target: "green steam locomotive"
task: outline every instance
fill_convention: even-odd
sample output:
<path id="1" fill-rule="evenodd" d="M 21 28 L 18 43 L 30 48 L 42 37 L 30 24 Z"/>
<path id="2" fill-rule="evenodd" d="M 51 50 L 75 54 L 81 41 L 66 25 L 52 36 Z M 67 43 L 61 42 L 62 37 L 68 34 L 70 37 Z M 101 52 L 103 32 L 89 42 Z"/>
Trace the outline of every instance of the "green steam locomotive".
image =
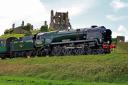
<path id="1" fill-rule="evenodd" d="M 111 48 L 113 48 L 112 44 L 112 39 L 111 34 L 112 36 L 112 32 L 110 29 L 106 29 L 104 26 L 96 27 L 98 26 L 93 26 L 89 28 L 88 28 L 72 30 L 57 31 L 49 32 L 38 33 L 33 36 L 29 36 L 23 37 L 19 39 L 15 38 L 16 37 L 11 37 L 7 39 L 1 39 L 0 42 L 0 57 L 3 58 L 10 57 L 8 58 L 17 57 L 35 56 L 47 56 L 47 55 L 51 56 L 55 56 L 72 55 L 78 55 L 95 54 L 104 54 L 109 53 L 111 52 Z"/>

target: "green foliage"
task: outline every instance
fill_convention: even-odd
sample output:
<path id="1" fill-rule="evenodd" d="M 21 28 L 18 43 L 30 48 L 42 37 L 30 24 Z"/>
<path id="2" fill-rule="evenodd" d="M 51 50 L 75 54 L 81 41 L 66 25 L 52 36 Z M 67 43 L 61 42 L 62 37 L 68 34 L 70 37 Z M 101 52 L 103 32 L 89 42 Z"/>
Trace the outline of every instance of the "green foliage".
<path id="1" fill-rule="evenodd" d="M 4 34 L 11 34 L 13 31 L 13 29 L 6 29 L 4 32 Z"/>
<path id="2" fill-rule="evenodd" d="M 43 32 L 48 32 L 49 31 L 48 26 L 44 26 L 46 25 L 42 26 L 41 25 L 40 31 Z"/>
<path id="3" fill-rule="evenodd" d="M 32 35 L 36 34 L 40 32 L 40 30 L 36 29 L 32 30 L 31 29 Z"/>
<path id="4" fill-rule="evenodd" d="M 112 42 L 115 43 L 117 43 L 117 38 L 112 38 Z"/>
<path id="5" fill-rule="evenodd" d="M 49 31 L 54 31 L 54 29 L 50 27 L 49 26 Z"/>
<path id="6" fill-rule="evenodd" d="M 32 30 L 33 30 L 33 25 L 32 25 L 29 23 L 27 23 L 27 25 L 23 27 L 23 29 L 29 32 Z"/>
<path id="7" fill-rule="evenodd" d="M 26 26 L 21 26 L 17 28 L 11 29 L 13 28 L 7 29 L 5 30 L 4 34 L 15 34 L 14 31 L 16 29 L 22 29 L 26 31 L 24 34 L 28 36 L 31 35 L 32 35 L 31 29 L 32 31 L 33 29 L 33 25 L 32 25 L 29 23 L 28 22 Z"/>
<path id="8" fill-rule="evenodd" d="M 17 28 L 12 29 L 13 28 L 7 29 L 5 30 L 4 34 L 17 34 L 15 33 L 14 33 L 14 29 L 18 29 L 18 28 L 21 29 L 21 28 L 26 31 L 26 33 L 25 31 L 23 35 L 28 36 L 33 35 L 40 32 L 46 32 L 53 31 L 53 29 L 52 28 L 48 28 L 48 26 L 46 25 L 41 26 L 40 30 L 35 30 L 33 29 L 33 25 L 30 24 L 30 23 L 26 23 L 28 24 L 24 26 L 20 26 Z M 4 36 L 3 34 L 2 36 Z M 6 36 L 8 35 L 4 35 Z"/>
<path id="9" fill-rule="evenodd" d="M 30 24 L 30 23 L 26 23 L 28 24 L 22 28 L 27 31 L 26 32 L 25 34 L 24 32 L 25 36 L 29 36 L 32 35 L 31 29 L 32 31 L 33 29 L 33 25 Z"/>
<path id="10" fill-rule="evenodd" d="M 31 31 L 27 31 L 25 34 L 25 36 L 29 36 L 33 34 L 32 33 Z"/>
<path id="11" fill-rule="evenodd" d="M 17 38 L 22 37 L 25 35 L 23 34 L 3 34 L 5 35 L 1 35 L 0 38 L 4 38 L 15 37 Z"/>

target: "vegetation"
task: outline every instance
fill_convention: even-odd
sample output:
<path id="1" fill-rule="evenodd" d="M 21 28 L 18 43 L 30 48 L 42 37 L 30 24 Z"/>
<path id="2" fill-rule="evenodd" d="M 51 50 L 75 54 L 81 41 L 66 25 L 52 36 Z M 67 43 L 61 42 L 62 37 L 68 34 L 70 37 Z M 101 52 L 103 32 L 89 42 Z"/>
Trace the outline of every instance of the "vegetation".
<path id="1" fill-rule="evenodd" d="M 87 81 L 106 82 L 119 82 L 117 81 L 123 82 L 128 81 L 128 64 L 127 60 L 128 60 L 127 54 L 109 54 L 107 55 L 95 55 L 81 56 L 77 56 L 53 57 L 42 57 L 26 59 L 24 58 L 20 58 L 5 60 L 1 60 L 0 63 L 0 75 L 5 76 L 3 75 L 12 76 L 21 76 L 34 77 L 46 79 L 65 80 L 70 80 Z"/>
<path id="2" fill-rule="evenodd" d="M 49 30 L 48 26 L 47 25 L 45 26 L 46 25 L 42 26 L 41 25 L 40 32 L 48 32 Z"/>
<path id="3" fill-rule="evenodd" d="M 15 37 L 20 38 L 18 37 L 23 37 L 25 35 L 23 34 L 3 34 L 5 35 L 1 35 L 0 38 L 4 38 Z"/>
<path id="4" fill-rule="evenodd" d="M 32 25 L 29 23 L 27 23 L 27 25 L 23 27 L 23 29 L 29 31 L 33 30 L 33 25 Z"/>
<path id="5" fill-rule="evenodd" d="M 4 35 L 0 36 L 0 38 L 8 38 L 10 35 L 14 37 L 16 36 L 17 37 L 22 37 L 22 35 L 26 36 L 33 35 L 40 32 L 45 32 L 54 31 L 50 28 L 48 28 L 48 25 L 45 25 L 41 26 L 39 30 L 33 28 L 33 24 L 32 26 L 30 23 L 26 23 L 28 24 L 24 26 L 24 25 L 19 26 L 19 27 L 7 29 L 5 30 Z M 23 33 L 20 32 L 21 29 L 23 32 Z M 17 30 L 18 31 L 15 30 L 16 28 Z M 19 31 L 19 29 L 20 29 L 20 30 Z M 25 31 L 23 31 L 23 30 L 24 30 Z"/>
<path id="6" fill-rule="evenodd" d="M 13 31 L 13 29 L 6 29 L 4 32 L 4 34 L 11 34 Z"/>
<path id="7" fill-rule="evenodd" d="M 116 52 L 119 54 L 128 54 L 128 42 L 124 43 L 123 42 L 121 43 L 117 43 L 116 47 L 117 45 L 116 49 L 117 47 Z"/>
<path id="8" fill-rule="evenodd" d="M 122 84 L 118 83 L 119 84 L 114 83 L 110 83 L 102 82 L 104 83 L 98 82 L 78 82 L 68 81 L 64 81 L 50 80 L 45 80 L 36 78 L 22 77 L 23 78 L 19 77 L 15 77 L 1 76 L 0 79 L 0 85 L 127 85 L 128 83 L 122 83 L 124 84 L 120 83 Z"/>
<path id="9" fill-rule="evenodd" d="M 21 81 L 25 84 L 30 83 L 31 85 L 31 78 L 35 78 L 37 79 L 32 82 L 39 83 L 38 85 L 40 85 L 44 83 L 45 82 L 46 84 L 44 85 L 61 85 L 61 80 L 63 84 L 64 85 L 86 85 L 84 84 L 91 85 L 127 85 L 128 83 L 128 54 L 126 53 L 120 53 L 128 49 L 125 47 L 128 46 L 128 43 L 119 43 L 117 47 L 111 54 L 93 55 L 88 55 L 70 56 L 44 57 L 24 58 L 16 58 L 12 59 L 0 60 L 0 75 L 3 77 L 0 77 L 0 82 L 5 82 L 5 84 L 7 80 L 9 82 L 22 83 L 19 81 Z M 28 79 L 20 78 L 18 77 L 28 77 Z M 7 77 L 3 79 L 4 76 L 8 76 Z M 93 82 L 91 83 L 86 83 L 88 82 Z M 98 83 L 93 83 L 95 82 L 100 82 Z M 37 85 L 33 83 L 32 85 Z M 41 79 L 39 82 L 38 79 Z M 83 82 L 84 83 L 79 83 L 79 82 Z M 50 84 L 47 82 L 51 82 Z M 13 77 L 9 77 L 11 76 L 13 76 Z M 78 83 L 80 84 L 75 84 Z"/>
<path id="10" fill-rule="evenodd" d="M 127 85 L 128 83 L 128 43 L 117 43 L 117 47 L 113 51 L 111 54 L 93 55 L 89 55 L 69 56 L 64 56 L 46 57 L 42 57 L 28 58 L 30 59 L 24 58 L 16 58 L 12 59 L 0 60 L 0 85 L 13 85 L 15 84 L 22 85 L 48 85 L 86 85 Z M 13 31 L 11 30 L 7 30 L 5 34 L 5 35 L 0 36 L 0 38 L 17 37 L 17 38 L 22 37 L 25 35 L 23 34 L 11 34 L 9 33 Z M 37 31 L 39 32 L 39 30 L 36 30 L 31 29 L 33 25 L 29 24 L 28 23 L 26 29 L 31 30 L 33 34 L 37 33 Z M 40 31 L 44 32 L 49 31 L 48 27 L 44 26 L 40 27 Z M 82 82 L 84 83 L 79 83 Z"/>

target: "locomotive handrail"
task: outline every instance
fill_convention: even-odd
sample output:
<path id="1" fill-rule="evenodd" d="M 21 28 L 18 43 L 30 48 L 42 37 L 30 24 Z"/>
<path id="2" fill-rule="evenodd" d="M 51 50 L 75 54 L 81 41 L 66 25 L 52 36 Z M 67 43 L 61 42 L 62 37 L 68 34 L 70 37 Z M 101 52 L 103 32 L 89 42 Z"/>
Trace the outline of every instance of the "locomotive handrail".
<path id="1" fill-rule="evenodd" d="M 65 42 L 61 42 L 51 43 L 51 45 L 62 44 L 67 44 L 72 43 L 76 43 L 89 42 L 94 42 L 94 40 L 79 40 L 77 41 L 73 41 Z"/>

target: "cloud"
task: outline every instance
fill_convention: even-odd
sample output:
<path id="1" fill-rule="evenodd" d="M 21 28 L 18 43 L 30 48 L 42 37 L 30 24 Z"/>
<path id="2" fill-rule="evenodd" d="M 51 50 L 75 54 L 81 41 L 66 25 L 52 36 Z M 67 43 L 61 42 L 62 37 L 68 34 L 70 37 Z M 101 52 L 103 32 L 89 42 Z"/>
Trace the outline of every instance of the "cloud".
<path id="1" fill-rule="evenodd" d="M 51 1 L 51 0 L 48 1 L 48 0 L 44 0 L 45 1 L 46 1 L 45 4 L 46 6 L 47 4 L 46 8 L 47 6 L 47 9 L 52 9 L 56 11 L 65 12 L 67 12 L 68 10 L 70 17 L 72 17 L 77 16 L 83 13 L 88 12 L 91 7 L 94 6 L 96 0 L 69 0 L 67 3 L 67 0 L 61 0 L 55 1 L 57 0 L 52 0 L 54 2 L 50 3 L 49 1 Z M 42 3 L 43 1 L 43 0 L 42 0 Z"/>
<path id="2" fill-rule="evenodd" d="M 82 21 L 78 21 L 77 18 L 77 17 L 81 17 L 79 18 L 83 17 L 84 18 L 86 16 L 89 16 L 87 15 L 86 14 L 87 13 L 93 8 L 94 5 L 95 7 L 96 1 L 97 0 L 58 0 L 56 1 L 58 2 L 54 2 L 57 0 L 51 0 L 47 1 L 49 0 L 43 0 L 41 1 L 46 1 L 45 4 L 47 9 L 53 9 L 56 13 L 56 11 L 59 12 L 67 12 L 68 10 L 69 14 L 69 18 L 73 28 L 78 28 L 76 27 L 86 26 L 84 25 L 86 24 L 82 25 L 82 23 L 79 23 Z M 53 1 L 52 3 L 50 2 L 50 5 L 49 2 L 50 1 Z M 84 17 L 83 14 L 84 14 L 86 15 Z"/>
<path id="3" fill-rule="evenodd" d="M 1 28 L 0 34 L 3 34 L 5 29 L 10 28 L 12 27 L 10 26 L 14 23 L 15 23 L 17 27 L 18 26 L 20 25 L 22 20 L 23 20 L 27 23 L 29 23 L 33 24 L 35 28 L 39 28 L 43 23 L 44 19 L 45 20 L 49 21 L 50 19 L 50 10 L 52 9 L 56 11 L 65 11 L 65 12 L 69 11 L 69 16 L 72 17 L 77 16 L 88 11 L 93 5 L 95 1 L 96 0 L 71 0 L 67 2 L 64 0 L 57 0 L 59 1 L 53 0 L 54 1 L 48 0 L 0 0 L 0 30 Z M 49 3 L 44 3 L 47 2 Z"/>
<path id="4" fill-rule="evenodd" d="M 119 26 L 115 32 L 113 32 L 112 36 L 114 37 L 121 36 L 125 36 L 125 41 L 128 41 L 128 28 L 127 28 L 123 25 L 119 25 Z"/>
<path id="5" fill-rule="evenodd" d="M 121 0 L 113 0 L 110 5 L 116 10 L 118 10 L 128 7 L 128 3 L 126 3 Z"/>
<path id="6" fill-rule="evenodd" d="M 41 22 L 43 20 L 48 19 L 47 14 L 48 14 L 44 6 L 44 5 L 41 4 L 40 0 L 0 0 L 0 30 L 1 28 L 0 34 L 3 34 L 4 30 L 11 27 L 12 23 L 21 24 L 21 22 L 23 19 L 26 23 L 27 22 L 34 24 Z"/>
<path id="7" fill-rule="evenodd" d="M 112 21 L 117 21 L 121 20 L 128 19 L 128 16 L 119 16 L 111 15 L 107 15 L 106 18 Z"/>
<path id="8" fill-rule="evenodd" d="M 58 11 L 63 12 L 67 12 L 65 11 L 71 12 L 69 14 L 71 17 L 76 16 L 82 13 L 83 12 L 85 12 L 82 10 L 85 10 L 84 5 L 78 5 L 80 4 L 76 5 L 73 5 L 68 7 L 56 9 Z"/>

